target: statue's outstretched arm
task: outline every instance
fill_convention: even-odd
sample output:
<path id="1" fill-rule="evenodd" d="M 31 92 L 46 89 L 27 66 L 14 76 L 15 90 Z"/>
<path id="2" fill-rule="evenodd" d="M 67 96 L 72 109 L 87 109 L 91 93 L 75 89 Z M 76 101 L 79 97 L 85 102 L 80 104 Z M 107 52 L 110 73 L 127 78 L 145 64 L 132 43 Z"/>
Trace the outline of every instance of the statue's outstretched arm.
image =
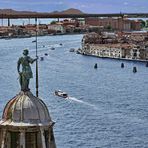
<path id="1" fill-rule="evenodd" d="M 31 64 L 35 62 L 38 58 L 33 59 L 30 57 L 29 56 L 29 60 Z"/>

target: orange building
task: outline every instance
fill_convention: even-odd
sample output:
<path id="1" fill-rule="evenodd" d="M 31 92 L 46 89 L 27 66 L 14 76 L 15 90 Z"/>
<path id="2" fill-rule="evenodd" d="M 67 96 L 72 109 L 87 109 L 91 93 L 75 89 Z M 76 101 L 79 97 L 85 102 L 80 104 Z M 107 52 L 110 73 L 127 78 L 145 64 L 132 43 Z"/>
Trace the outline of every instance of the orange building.
<path id="1" fill-rule="evenodd" d="M 141 22 L 136 20 L 132 20 L 125 18 L 92 18 L 90 17 L 85 19 L 85 24 L 93 26 L 104 26 L 102 27 L 107 28 L 109 27 L 114 30 L 127 31 L 137 30 L 141 30 Z"/>

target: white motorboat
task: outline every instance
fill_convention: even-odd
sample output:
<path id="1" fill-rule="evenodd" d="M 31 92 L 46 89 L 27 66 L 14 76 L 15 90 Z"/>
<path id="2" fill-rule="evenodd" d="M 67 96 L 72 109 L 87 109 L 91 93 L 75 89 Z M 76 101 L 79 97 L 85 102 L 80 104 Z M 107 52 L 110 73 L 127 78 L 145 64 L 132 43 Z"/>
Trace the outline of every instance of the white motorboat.
<path id="1" fill-rule="evenodd" d="M 58 97 L 68 98 L 68 94 L 67 93 L 60 90 L 55 90 L 55 95 L 60 96 Z"/>

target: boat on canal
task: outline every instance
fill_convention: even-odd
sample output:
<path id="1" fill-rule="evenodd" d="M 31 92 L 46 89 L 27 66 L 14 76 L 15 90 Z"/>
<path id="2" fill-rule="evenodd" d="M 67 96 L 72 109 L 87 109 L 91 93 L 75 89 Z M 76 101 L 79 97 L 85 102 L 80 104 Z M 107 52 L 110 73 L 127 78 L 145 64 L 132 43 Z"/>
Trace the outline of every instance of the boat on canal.
<path id="1" fill-rule="evenodd" d="M 76 49 L 72 48 L 68 51 L 73 52 L 75 52 L 75 50 Z"/>
<path id="2" fill-rule="evenodd" d="M 33 40 L 32 43 L 35 43 L 36 41 L 37 40 Z"/>
<path id="3" fill-rule="evenodd" d="M 60 97 L 67 98 L 68 98 L 68 94 L 67 93 L 60 90 L 55 90 L 55 95 Z"/>

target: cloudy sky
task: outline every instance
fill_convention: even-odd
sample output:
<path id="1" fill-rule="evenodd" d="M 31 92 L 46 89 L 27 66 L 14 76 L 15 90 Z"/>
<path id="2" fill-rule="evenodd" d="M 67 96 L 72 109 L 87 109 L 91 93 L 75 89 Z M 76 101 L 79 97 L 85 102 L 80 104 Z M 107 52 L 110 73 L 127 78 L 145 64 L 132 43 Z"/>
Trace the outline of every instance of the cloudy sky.
<path id="1" fill-rule="evenodd" d="M 34 11 L 45 12 L 49 12 L 58 10 L 59 11 L 71 8 L 76 8 L 84 12 L 89 13 L 105 13 L 132 12 L 148 12 L 148 0 L 0 0 L 0 9 L 11 8 L 11 9 L 20 10 Z"/>

